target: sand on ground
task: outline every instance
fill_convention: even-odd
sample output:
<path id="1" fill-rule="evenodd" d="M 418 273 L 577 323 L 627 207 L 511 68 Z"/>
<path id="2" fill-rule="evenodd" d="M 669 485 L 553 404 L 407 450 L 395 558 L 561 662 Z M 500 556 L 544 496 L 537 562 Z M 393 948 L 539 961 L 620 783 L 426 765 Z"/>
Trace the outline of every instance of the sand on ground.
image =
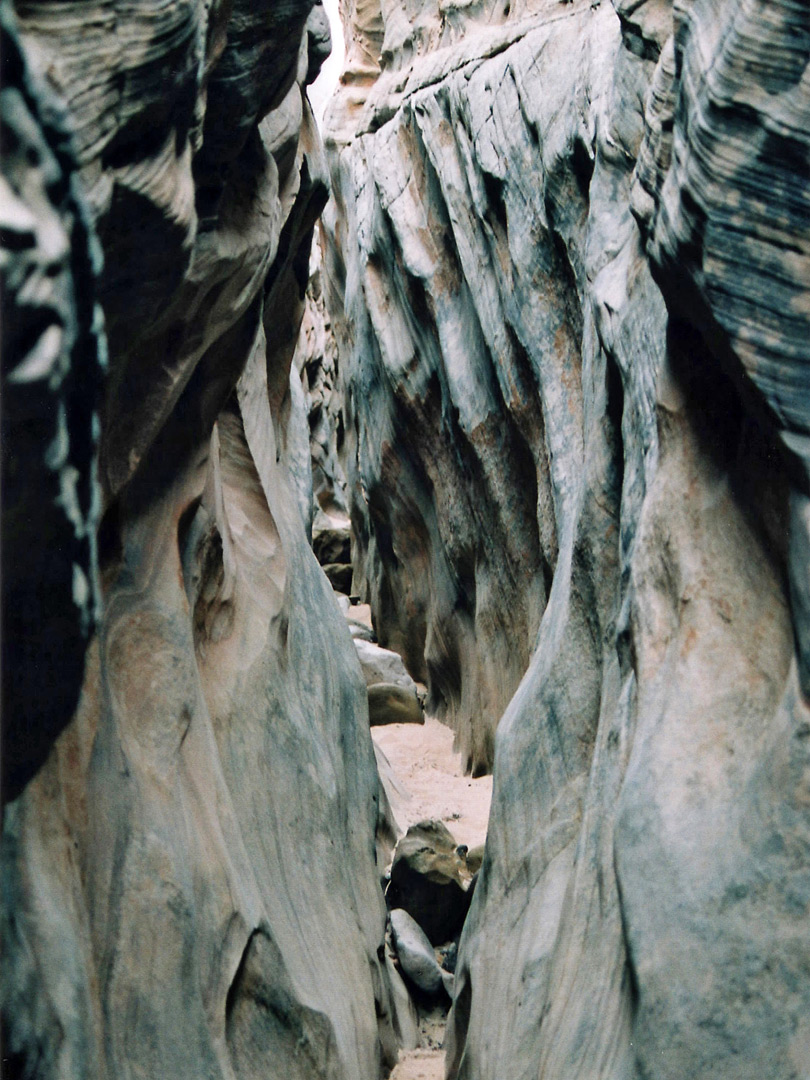
<path id="1" fill-rule="evenodd" d="M 492 790 L 492 776 L 474 779 L 463 774 L 461 756 L 453 751 L 454 732 L 434 718 L 427 718 L 424 725 L 400 724 L 372 728 L 372 738 L 388 759 L 400 789 L 392 798 L 392 809 L 403 834 L 410 825 L 430 817 L 444 822 L 459 844 L 465 844 L 471 849 L 485 841 Z M 444 1051 L 442 1047 L 446 1017 L 442 1009 L 431 1014 L 420 1016 L 421 1048 L 403 1053 L 389 1080 L 444 1080 Z"/>
<path id="2" fill-rule="evenodd" d="M 372 737 L 391 765 L 396 778 L 406 794 L 393 796 L 392 806 L 398 824 L 404 833 L 410 825 L 428 818 L 438 819 L 444 822 L 459 844 L 465 844 L 470 848 L 483 844 L 486 836 L 492 790 L 492 776 L 474 778 L 463 774 L 461 756 L 453 751 L 454 732 L 434 718 L 427 718 L 424 725 L 396 724 L 372 728 Z"/>

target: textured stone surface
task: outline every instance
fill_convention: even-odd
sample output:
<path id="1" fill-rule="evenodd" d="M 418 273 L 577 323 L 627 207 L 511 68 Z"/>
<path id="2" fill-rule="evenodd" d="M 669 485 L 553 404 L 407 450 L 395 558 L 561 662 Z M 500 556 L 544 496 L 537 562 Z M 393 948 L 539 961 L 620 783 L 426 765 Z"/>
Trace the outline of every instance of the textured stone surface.
<path id="1" fill-rule="evenodd" d="M 394 855 L 386 900 L 390 908 L 402 908 L 415 920 L 434 945 L 446 943 L 458 935 L 467 913 L 470 899 L 467 893 L 468 879 L 464 862 L 457 853 L 455 840 L 441 821 L 427 820 L 411 826 L 397 845 Z"/>
<path id="2" fill-rule="evenodd" d="M 395 908 L 390 913 L 390 918 L 393 941 L 402 970 L 416 987 L 426 993 L 435 995 L 442 986 L 442 972 L 431 944 L 424 932 L 408 912 L 401 908 Z"/>
<path id="3" fill-rule="evenodd" d="M 95 446 L 94 415 L 97 409 L 104 355 L 98 336 L 98 313 L 93 301 L 92 283 L 99 256 L 91 234 L 84 200 L 73 176 L 66 121 L 56 99 L 26 65 L 7 6 L 0 7 L 4 75 L 0 92 L 0 138 L 4 170 L 0 182 L 0 263 L 3 343 L 2 472 L 3 500 L 2 527 L 3 592 L 2 637 L 2 788 L 4 801 L 14 798 L 40 765 L 76 707 L 84 668 L 84 654 L 98 599 L 94 586 L 94 535 L 98 522 L 98 502 L 91 478 Z"/>
<path id="4" fill-rule="evenodd" d="M 346 517 L 345 478 L 339 458 L 343 440 L 342 396 L 340 390 L 337 353 L 329 315 L 326 309 L 322 284 L 321 251 L 316 232 L 316 241 L 313 245 L 305 308 L 293 364 L 299 375 L 307 404 L 313 488 L 317 506 L 324 513 Z M 349 559 L 326 559 L 319 556 L 319 561 L 349 561 Z"/>
<path id="5" fill-rule="evenodd" d="M 399 654 L 382 648 L 378 645 L 361 639 L 355 639 L 355 646 L 367 687 L 382 682 L 398 685 L 411 690 L 416 694 L 416 685 L 406 670 Z"/>
<path id="6" fill-rule="evenodd" d="M 327 289 L 345 383 L 347 482 L 359 563 L 354 583 L 369 592 L 381 645 L 396 647 L 455 726 L 472 768 L 496 765 L 487 851 L 460 946 L 448 1043 L 448 1076 L 469 1080 L 681 1080 L 685 1075 L 725 1080 L 801 1080 L 810 1062 L 808 709 L 798 686 L 807 682 L 807 380 L 810 367 L 809 8 L 792 0 L 537 1 L 523 4 L 346 5 L 349 74 L 331 113 L 328 143 L 336 198 L 328 213 Z"/>
<path id="7" fill-rule="evenodd" d="M 311 3 L 238 1 L 78 4 L 33 1 L 16 6 L 22 46 L 33 73 L 48 90 L 24 83 L 16 53 L 3 46 L 3 272 L 11 286 L 12 348 L 4 353 L 4 495 L 15 512 L 5 533 L 3 588 L 26 599 L 53 546 L 39 589 L 53 590 L 42 616 L 29 606 L 30 633 L 61 656 L 39 669 L 47 703 L 59 714 L 46 730 L 27 784 L 3 809 L 3 1048 L 12 1074 L 49 1080 L 152 1078 L 376 1078 L 396 1056 L 383 948 L 385 909 L 373 858 L 380 798 L 364 686 L 346 621 L 307 543 L 307 519 L 313 508 L 306 405 L 297 372 L 290 370 L 303 310 L 313 224 L 326 195 L 320 147 L 303 89 L 324 53 L 323 12 L 310 17 Z M 99 416 L 102 517 L 97 550 L 103 608 L 76 714 L 70 719 L 84 657 L 79 618 L 92 604 L 91 454 L 98 363 L 92 301 L 103 308 L 110 362 Z M 21 724 L 40 723 L 30 717 L 31 663 L 12 686 Z M 52 494 L 76 478 L 81 521 Z M 55 145 L 51 98 L 59 102 L 73 137 Z M 103 269 L 91 267 L 86 226 L 95 230 L 104 256 Z M 26 470 L 15 475 L 5 455 L 9 431 Z M 71 562 L 87 569 L 86 595 L 74 590 Z M 8 534 L 13 544 L 14 572 L 6 564 Z"/>

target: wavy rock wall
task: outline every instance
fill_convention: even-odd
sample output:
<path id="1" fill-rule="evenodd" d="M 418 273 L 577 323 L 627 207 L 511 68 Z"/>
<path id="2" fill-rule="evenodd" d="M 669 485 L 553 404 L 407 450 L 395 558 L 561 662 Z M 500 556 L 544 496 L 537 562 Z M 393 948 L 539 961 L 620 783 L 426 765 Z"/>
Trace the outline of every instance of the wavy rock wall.
<path id="1" fill-rule="evenodd" d="M 4 632 L 22 636 L 4 652 L 4 674 L 15 754 L 2 822 L 3 1043 L 9 1076 L 55 1078 L 376 1078 L 395 1050 L 383 953 L 384 907 L 373 860 L 379 784 L 368 727 L 365 687 L 345 621 L 307 543 L 304 521 L 312 503 L 305 404 L 292 360 L 304 303 L 313 225 L 327 194 L 321 151 L 304 91 L 329 47 L 324 12 L 307 1 L 213 4 L 184 0 L 72 5 L 33 0 L 3 9 L 4 43 L 2 224 L 4 291 L 4 497 Z M 80 630 L 91 625 L 97 579 L 101 614 L 86 660 Z"/>
<path id="2" fill-rule="evenodd" d="M 293 363 L 299 375 L 306 405 L 309 434 L 309 450 L 315 506 L 326 512 L 346 517 L 345 479 L 340 461 L 343 438 L 343 406 L 336 344 L 324 298 L 320 243 L 317 234 L 313 246 L 305 309 Z"/>
<path id="3" fill-rule="evenodd" d="M 494 795 L 485 860 L 461 944 L 449 1031 L 448 1076 L 468 1080 L 640 1080 L 804 1078 L 810 1061 L 810 885 L 810 712 L 807 701 L 807 374 L 810 369 L 810 14 L 793 0 L 536 1 L 528 3 L 346 5 L 348 67 L 327 135 L 335 199 L 328 213 L 328 293 L 345 383 L 348 487 L 360 562 L 381 642 L 399 647 L 457 730 L 472 769 L 494 762 Z"/>

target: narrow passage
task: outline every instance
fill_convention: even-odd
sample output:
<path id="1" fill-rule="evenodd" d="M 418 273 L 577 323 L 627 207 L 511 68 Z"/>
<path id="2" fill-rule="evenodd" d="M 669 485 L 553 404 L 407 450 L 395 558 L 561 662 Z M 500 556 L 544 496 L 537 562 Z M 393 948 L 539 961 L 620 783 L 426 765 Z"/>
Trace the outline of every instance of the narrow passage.
<path id="1" fill-rule="evenodd" d="M 391 804 L 402 834 L 411 826 L 427 819 L 439 820 L 446 825 L 459 845 L 466 845 L 471 852 L 485 842 L 492 790 L 492 776 L 485 776 L 475 779 L 463 774 L 461 756 L 453 751 L 453 731 L 433 718 L 427 717 L 424 725 L 398 724 L 372 728 L 372 738 L 388 759 L 401 792 L 394 794 Z M 392 1073 L 391 1080 L 442 1080 L 444 1073 L 444 1035 L 449 1002 L 445 997 L 431 1009 L 419 1003 L 420 1048 L 400 1052 L 400 1062 Z"/>
<path id="2" fill-rule="evenodd" d="M 351 526 L 345 514 L 320 510 L 313 525 L 313 549 L 332 585 L 349 626 L 367 687 L 372 738 L 376 748 L 381 781 L 389 808 L 378 828 L 377 863 L 389 911 L 385 942 L 389 961 L 400 977 L 397 1013 L 403 1048 L 391 1080 L 442 1080 L 444 1073 L 444 1042 L 447 1017 L 453 992 L 457 945 L 482 859 L 492 793 L 492 776 L 464 776 L 461 755 L 453 751 L 454 731 L 423 711 L 427 688 L 413 681 L 398 654 L 378 646 L 369 605 L 352 595 Z"/>

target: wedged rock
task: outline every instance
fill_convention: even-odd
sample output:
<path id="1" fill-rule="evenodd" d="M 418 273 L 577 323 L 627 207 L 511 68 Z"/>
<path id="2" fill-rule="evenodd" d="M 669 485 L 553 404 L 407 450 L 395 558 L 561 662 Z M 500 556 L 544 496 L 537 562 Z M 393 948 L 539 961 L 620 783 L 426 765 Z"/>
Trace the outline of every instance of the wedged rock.
<path id="1" fill-rule="evenodd" d="M 443 973 L 436 959 L 432 945 L 423 929 L 405 909 L 395 908 L 390 911 L 390 918 L 393 942 L 402 971 L 418 989 L 428 994 L 436 994 L 443 986 Z"/>
<path id="2" fill-rule="evenodd" d="M 351 606 L 351 602 L 348 596 L 344 593 L 335 590 L 334 594 L 340 610 L 343 615 L 347 618 Z"/>
<path id="3" fill-rule="evenodd" d="M 403 723 L 424 724 L 425 716 L 422 704 L 415 692 L 405 687 L 387 683 L 377 683 L 367 688 L 369 726 L 378 726 Z"/>
<path id="4" fill-rule="evenodd" d="M 335 591 L 348 595 L 351 591 L 353 570 L 351 564 L 343 563 L 326 563 L 322 565 L 323 571 Z"/>
<path id="5" fill-rule="evenodd" d="M 432 944 L 438 945 L 454 939 L 462 928 L 469 906 L 463 860 L 457 854 L 455 841 L 443 823 L 432 819 L 410 827 L 398 844 L 394 854 L 386 900 L 389 908 L 401 907 L 420 925 Z"/>
<path id="6" fill-rule="evenodd" d="M 418 694 L 416 684 L 407 671 L 401 657 L 397 653 L 355 636 L 355 646 L 366 683 L 369 687 L 378 683 L 386 683 L 396 685 L 413 691 L 414 695 Z"/>
<path id="7" fill-rule="evenodd" d="M 458 941 L 453 941 L 446 946 L 438 950 L 440 965 L 443 971 L 454 975 L 456 966 L 458 950 Z"/>
<path id="8" fill-rule="evenodd" d="M 313 529 L 313 550 L 318 560 L 322 565 L 331 564 L 349 564 L 351 557 L 351 533 L 349 528 L 331 525 L 320 527 L 316 525 Z"/>

